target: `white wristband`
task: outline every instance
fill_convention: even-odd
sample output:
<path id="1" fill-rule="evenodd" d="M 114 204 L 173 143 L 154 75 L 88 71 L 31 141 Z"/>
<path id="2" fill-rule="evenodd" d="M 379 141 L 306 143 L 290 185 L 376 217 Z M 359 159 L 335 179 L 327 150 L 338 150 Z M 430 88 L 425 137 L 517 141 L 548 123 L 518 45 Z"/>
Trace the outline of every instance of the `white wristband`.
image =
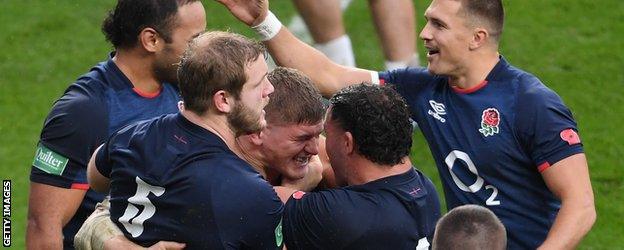
<path id="1" fill-rule="evenodd" d="M 282 27 L 282 24 L 277 18 L 271 11 L 268 11 L 266 18 L 259 24 L 250 28 L 254 29 L 259 36 L 261 41 L 266 41 L 272 39 L 279 32 Z"/>
<path id="2" fill-rule="evenodd" d="M 375 85 L 384 85 L 380 83 L 379 75 L 377 71 L 370 71 L 371 77 L 371 83 Z"/>

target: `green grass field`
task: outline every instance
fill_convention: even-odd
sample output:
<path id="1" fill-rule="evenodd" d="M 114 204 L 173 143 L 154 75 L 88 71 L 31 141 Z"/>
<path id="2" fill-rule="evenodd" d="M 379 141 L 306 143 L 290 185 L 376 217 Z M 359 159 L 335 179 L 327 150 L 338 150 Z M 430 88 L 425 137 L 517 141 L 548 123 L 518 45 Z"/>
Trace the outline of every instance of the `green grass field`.
<path id="1" fill-rule="evenodd" d="M 500 52 L 513 64 L 535 74 L 559 94 L 571 109 L 577 120 L 588 158 L 598 213 L 598 220 L 579 248 L 586 249 L 605 249 L 624 248 L 624 170 L 624 160 L 617 158 L 624 155 L 623 132 L 617 126 L 623 123 L 624 99 L 624 2 L 617 0 L 592 1 L 588 0 L 567 1 L 561 0 L 542 1 L 534 0 L 506 1 L 507 19 Z M 65 88 L 94 64 L 105 59 L 110 48 L 100 31 L 99 26 L 107 10 L 114 6 L 114 1 L 89 1 L 51 0 L 27 1 L 4 0 L 0 13 L 0 127 L 0 178 L 12 180 L 12 248 L 24 249 L 28 192 L 28 178 L 36 144 L 45 117 L 54 101 L 61 96 Z M 372 27 L 366 1 L 355 0 L 346 12 L 345 21 L 356 51 L 357 62 L 360 67 L 381 70 L 383 59 Z M 249 29 L 235 21 L 224 8 L 212 1 L 205 1 L 209 29 L 228 30 L 250 35 Z M 416 134 L 412 153 L 414 162 L 433 179 L 441 190 L 433 161 L 422 136 Z M 294 13 L 292 4 L 287 0 L 272 0 L 271 7 L 285 24 Z M 421 15 L 430 1 L 415 0 L 420 28 L 424 22 Z M 420 52 L 424 53 L 419 41 Z"/>

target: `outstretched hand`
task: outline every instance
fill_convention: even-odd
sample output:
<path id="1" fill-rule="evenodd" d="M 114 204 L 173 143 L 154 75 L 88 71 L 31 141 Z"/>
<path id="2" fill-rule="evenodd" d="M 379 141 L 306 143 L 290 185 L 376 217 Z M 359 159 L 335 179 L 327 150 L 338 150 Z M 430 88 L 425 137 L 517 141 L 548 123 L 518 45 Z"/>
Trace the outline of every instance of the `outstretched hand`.
<path id="1" fill-rule="evenodd" d="M 215 0 L 222 4 L 238 19 L 249 26 L 256 26 L 264 20 L 267 15 L 269 5 L 268 0 Z"/>

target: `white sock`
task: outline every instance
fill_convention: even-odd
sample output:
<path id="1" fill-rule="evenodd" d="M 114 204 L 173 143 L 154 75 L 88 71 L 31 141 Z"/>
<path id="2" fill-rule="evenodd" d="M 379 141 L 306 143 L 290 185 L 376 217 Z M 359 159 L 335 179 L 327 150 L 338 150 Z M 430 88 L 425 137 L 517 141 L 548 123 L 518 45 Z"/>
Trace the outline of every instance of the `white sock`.
<path id="1" fill-rule="evenodd" d="M 416 67 L 420 66 L 419 57 L 417 53 L 415 53 L 409 60 L 403 61 L 385 61 L 385 66 L 386 70 L 403 69 L 401 68 L 412 67 Z"/>
<path id="2" fill-rule="evenodd" d="M 341 10 L 344 12 L 345 10 L 350 4 L 352 0 L 341 0 L 340 3 Z"/>
<path id="3" fill-rule="evenodd" d="M 325 43 L 319 44 L 314 44 L 314 47 L 323 53 L 327 56 L 333 61 L 339 64 L 346 66 L 355 67 L 355 61 L 351 41 L 348 35 L 346 34 L 335 39 Z"/>

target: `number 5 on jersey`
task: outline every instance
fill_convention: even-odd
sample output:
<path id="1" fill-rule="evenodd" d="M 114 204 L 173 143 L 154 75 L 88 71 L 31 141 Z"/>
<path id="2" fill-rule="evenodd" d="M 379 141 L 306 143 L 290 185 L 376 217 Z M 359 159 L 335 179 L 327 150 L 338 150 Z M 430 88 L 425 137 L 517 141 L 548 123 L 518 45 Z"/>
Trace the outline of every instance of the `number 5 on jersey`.
<path id="1" fill-rule="evenodd" d="M 479 175 L 476 167 L 473 162 L 470 158 L 468 154 L 462 151 L 454 150 L 448 154 L 445 160 L 446 165 L 447 165 L 452 178 L 457 187 L 466 192 L 475 193 L 482 189 L 484 183 L 484 179 Z M 455 174 L 452 170 L 455 162 L 458 159 L 464 162 L 470 172 L 476 175 L 477 178 L 475 182 L 469 186 L 463 183 Z M 498 189 L 492 185 L 486 185 L 484 189 L 492 189 L 492 193 L 486 201 L 486 205 L 493 206 L 500 205 L 500 201 L 496 199 L 498 193 Z"/>
<path id="2" fill-rule="evenodd" d="M 135 238 L 141 235 L 144 232 L 143 223 L 154 215 L 156 211 L 155 207 L 148 198 L 149 193 L 153 193 L 156 197 L 160 196 L 165 192 L 165 188 L 151 185 L 146 183 L 137 176 L 135 180 L 137 184 L 136 194 L 128 199 L 128 205 L 123 215 L 119 219 L 119 220 L 127 231 Z M 143 211 L 139 214 L 138 204 L 143 207 Z"/>

